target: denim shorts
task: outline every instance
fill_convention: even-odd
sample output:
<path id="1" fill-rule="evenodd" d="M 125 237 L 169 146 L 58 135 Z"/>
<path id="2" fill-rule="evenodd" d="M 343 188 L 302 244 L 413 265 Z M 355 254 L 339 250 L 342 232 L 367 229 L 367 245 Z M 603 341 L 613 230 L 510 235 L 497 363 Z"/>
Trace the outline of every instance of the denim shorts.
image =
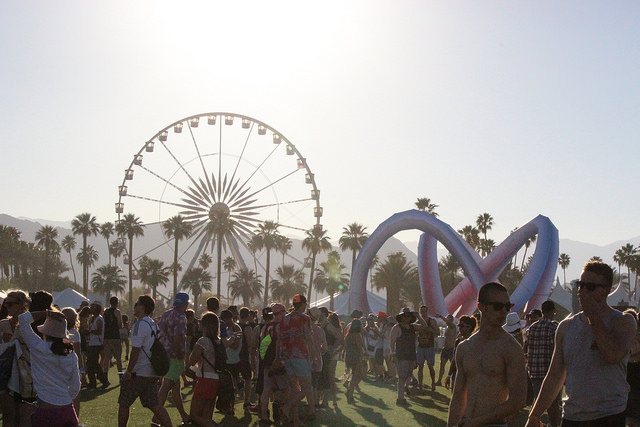
<path id="1" fill-rule="evenodd" d="M 311 367 L 311 362 L 307 359 L 286 359 L 284 363 L 287 374 L 298 377 L 310 377 L 312 372 Z"/>

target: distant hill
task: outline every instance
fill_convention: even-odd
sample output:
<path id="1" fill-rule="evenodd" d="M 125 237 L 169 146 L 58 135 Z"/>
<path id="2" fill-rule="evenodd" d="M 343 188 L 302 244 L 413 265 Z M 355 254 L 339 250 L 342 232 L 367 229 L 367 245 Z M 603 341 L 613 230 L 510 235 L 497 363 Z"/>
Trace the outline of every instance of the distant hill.
<path id="1" fill-rule="evenodd" d="M 134 260 L 146 254 L 150 257 L 162 260 L 167 265 L 173 262 L 173 241 L 166 243 L 160 224 L 152 224 L 145 227 L 145 235 L 141 238 L 134 240 L 133 248 Z M 70 222 L 54 222 L 37 219 L 17 218 L 4 214 L 0 214 L 0 224 L 14 227 L 21 232 L 21 239 L 28 242 L 34 242 L 36 232 L 44 225 L 53 225 L 58 232 L 58 243 L 67 235 L 72 235 Z M 400 251 L 405 253 L 408 259 L 415 264 L 417 260 L 416 255 L 397 239 L 391 237 L 379 251 L 379 259 L 385 259 L 388 254 Z M 95 266 L 90 271 L 90 275 L 101 265 L 107 264 L 108 254 L 106 241 L 101 235 L 88 237 L 88 244 L 93 245 L 99 254 L 99 259 Z M 287 236 L 292 240 L 292 248 L 285 258 L 287 264 L 301 265 L 307 254 L 301 247 L 302 239 Z M 197 244 L 192 240 L 180 241 L 179 252 L 186 251 L 180 262 L 185 272 L 196 251 Z M 271 252 L 271 278 L 275 273 L 275 269 L 282 264 L 282 254 Z M 338 246 L 334 244 L 334 249 L 341 253 L 341 261 L 347 267 L 346 271 L 351 272 L 351 252 L 341 252 Z M 241 247 L 240 253 L 249 268 L 254 268 L 252 255 L 245 248 Z M 264 264 L 267 255 L 261 252 L 258 256 L 258 273 L 264 278 Z M 224 293 L 228 277 L 228 273 L 222 272 L 222 286 Z M 82 236 L 75 236 L 77 243 L 76 254 L 82 245 Z M 317 264 L 326 260 L 326 254 L 318 254 Z M 73 253 L 74 262 L 79 282 L 81 279 L 80 272 Z M 120 258 L 117 263 L 126 272 L 127 267 Z M 60 258 L 68 264 L 68 255 L 64 252 Z M 211 245 L 206 250 L 215 260 L 215 252 L 211 253 Z M 214 265 L 209 268 L 215 277 Z M 68 277 L 72 280 L 72 274 L 69 270 Z M 223 254 L 224 258 L 229 254 Z"/>
<path id="2" fill-rule="evenodd" d="M 640 236 L 625 240 L 618 241 L 602 246 L 566 239 L 560 239 L 560 253 L 570 254 L 571 262 L 567 270 L 567 281 L 579 278 L 582 265 L 593 256 L 598 256 L 615 267 L 612 258 L 615 251 L 625 244 L 630 243 L 636 246 L 640 246 Z M 162 260 L 167 265 L 173 262 L 173 243 L 166 243 L 159 224 L 153 224 L 145 228 L 145 237 L 134 240 L 134 258 L 138 258 L 144 254 Z M 0 214 L 0 224 L 14 227 L 21 231 L 23 241 L 34 242 L 36 231 L 44 225 L 52 225 L 58 230 L 60 242 L 66 235 L 72 234 L 70 227 L 70 222 L 58 222 L 39 219 L 16 218 L 5 214 Z M 417 264 L 417 242 L 402 242 L 392 236 L 385 244 L 377 254 L 382 261 L 391 253 L 400 251 L 405 253 L 409 261 Z M 100 235 L 90 237 L 87 242 L 99 252 L 99 258 L 96 267 L 107 263 L 107 248 L 105 239 Z M 307 255 L 301 248 L 301 240 L 290 236 L 293 242 L 292 249 L 285 260 L 286 263 L 300 265 Z M 181 260 L 183 271 L 187 268 L 190 260 L 195 252 L 196 244 L 192 241 L 181 241 L 180 246 L 180 252 L 189 248 Z M 351 272 L 351 252 L 343 252 L 341 256 L 342 263 L 347 267 L 347 271 Z M 282 262 L 282 256 L 278 253 L 272 253 L 272 268 L 273 272 Z M 240 248 L 241 255 L 249 263 L 248 267 L 253 268 L 252 257 L 246 249 Z M 258 254 L 258 273 L 264 276 L 264 254 Z M 527 256 L 533 255 L 535 248 L 535 243 L 527 250 Z M 326 261 L 326 254 L 319 254 L 318 263 Z M 226 284 L 228 275 L 223 272 L 223 289 Z M 82 236 L 76 236 L 79 249 L 82 243 Z M 558 267 L 557 276 L 562 282 L 562 270 Z M 332 242 L 336 251 L 341 252 L 336 242 Z M 68 262 L 68 258 L 63 254 L 62 259 Z M 447 252 L 440 247 L 443 256 Z M 122 263 L 121 258 L 118 263 L 124 270 Z M 522 257 L 522 249 L 517 256 Z M 210 246 L 206 252 L 211 252 Z"/>

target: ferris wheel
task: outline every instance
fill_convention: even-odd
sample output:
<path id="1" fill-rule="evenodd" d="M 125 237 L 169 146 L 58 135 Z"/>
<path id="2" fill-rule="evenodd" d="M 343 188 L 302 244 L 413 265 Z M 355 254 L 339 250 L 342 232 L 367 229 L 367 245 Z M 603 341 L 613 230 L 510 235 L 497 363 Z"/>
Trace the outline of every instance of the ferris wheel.
<path id="1" fill-rule="evenodd" d="M 185 242 L 179 252 L 179 260 L 190 268 L 195 264 L 202 253 L 214 248 L 216 236 L 211 230 L 215 228 L 216 218 L 226 217 L 233 225 L 233 233 L 224 234 L 223 247 L 230 252 L 240 268 L 245 268 L 249 240 L 258 226 L 266 221 L 276 221 L 282 234 L 288 231 L 305 231 L 320 225 L 323 210 L 320 204 L 320 192 L 307 160 L 295 145 L 280 132 L 265 123 L 244 115 L 222 112 L 192 115 L 168 125 L 143 144 L 125 171 L 123 180 L 118 189 L 118 201 L 114 204 L 119 221 L 124 213 L 134 213 L 148 228 L 155 225 L 162 231 L 161 223 L 178 214 L 193 226 L 192 237 Z M 156 250 L 173 251 L 173 240 L 163 233 L 163 242 L 128 261 L 135 264 L 135 260 Z"/>

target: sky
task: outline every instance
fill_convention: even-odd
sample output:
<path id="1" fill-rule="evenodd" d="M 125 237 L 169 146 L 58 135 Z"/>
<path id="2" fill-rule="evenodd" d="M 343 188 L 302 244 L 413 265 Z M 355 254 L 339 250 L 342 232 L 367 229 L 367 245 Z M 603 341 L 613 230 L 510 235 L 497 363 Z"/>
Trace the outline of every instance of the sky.
<path id="1" fill-rule="evenodd" d="M 49 1 L 0 2 L 0 140 L 1 214 L 68 222 L 80 212 L 92 212 L 100 222 L 117 220 L 114 208 L 125 169 L 144 144 L 160 130 L 184 118 L 206 112 L 228 112 L 251 117 L 277 130 L 301 152 L 314 174 L 323 210 L 322 224 L 335 244 L 345 226 L 355 221 L 371 232 L 392 214 L 413 208 L 418 197 L 427 197 L 437 204 L 439 217 L 456 230 L 473 223 L 478 215 L 488 211 L 496 222 L 489 234 L 498 244 L 514 229 L 541 214 L 551 218 L 562 238 L 602 245 L 640 235 L 639 199 L 634 189 L 639 180 L 640 84 L 640 3 L 633 1 L 480 1 L 329 1 L 318 2 L 114 1 L 105 2 Z M 151 198 L 160 190 L 137 186 L 137 193 Z M 176 176 L 175 164 L 155 170 L 167 176 Z M 154 215 L 135 211 L 146 221 L 162 219 L 156 208 Z M 274 164 L 266 173 L 272 180 L 281 173 Z M 310 206 L 307 217 L 309 226 L 315 222 Z M 401 239 L 413 241 L 418 238 L 404 233 Z"/>

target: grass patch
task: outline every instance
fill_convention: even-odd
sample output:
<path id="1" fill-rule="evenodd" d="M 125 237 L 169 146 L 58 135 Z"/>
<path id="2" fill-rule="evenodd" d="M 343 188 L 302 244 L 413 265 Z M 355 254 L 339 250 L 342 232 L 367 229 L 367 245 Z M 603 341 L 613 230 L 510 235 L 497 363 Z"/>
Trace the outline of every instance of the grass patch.
<path id="1" fill-rule="evenodd" d="M 375 426 L 382 427 L 442 427 L 446 426 L 447 414 L 451 393 L 443 387 L 437 387 L 436 392 L 428 392 L 424 395 L 413 395 L 408 397 L 411 407 L 405 408 L 396 406 L 396 385 L 376 382 L 370 376 L 360 384 L 360 393 L 354 392 L 356 404 L 348 404 L 346 400 L 345 389 L 340 382 L 338 389 L 338 411 L 331 408 L 317 410 L 317 420 L 304 424 L 310 427 L 320 426 L 345 427 Z M 116 368 L 111 368 L 109 374 L 112 385 L 106 390 L 90 390 L 82 389 L 81 394 L 82 399 L 80 421 L 88 427 L 111 427 L 117 424 L 117 416 L 119 388 Z M 218 413 L 214 413 L 214 421 L 221 422 L 230 427 L 257 425 L 258 415 L 244 416 L 241 401 L 235 405 L 235 417 L 224 417 Z M 152 415 L 150 411 L 142 407 L 138 399 L 130 409 L 129 427 L 148 426 Z M 172 403 L 168 401 L 166 406 L 175 426 L 180 424 L 180 417 Z M 182 392 L 185 408 L 189 412 L 193 387 L 186 387 Z M 516 425 L 525 425 L 527 412 L 523 410 L 517 417 Z M 344 370 L 344 366 L 340 361 L 337 371 L 338 377 Z M 436 374 L 438 371 L 439 357 L 436 361 Z M 425 366 L 426 378 L 428 372 Z"/>

